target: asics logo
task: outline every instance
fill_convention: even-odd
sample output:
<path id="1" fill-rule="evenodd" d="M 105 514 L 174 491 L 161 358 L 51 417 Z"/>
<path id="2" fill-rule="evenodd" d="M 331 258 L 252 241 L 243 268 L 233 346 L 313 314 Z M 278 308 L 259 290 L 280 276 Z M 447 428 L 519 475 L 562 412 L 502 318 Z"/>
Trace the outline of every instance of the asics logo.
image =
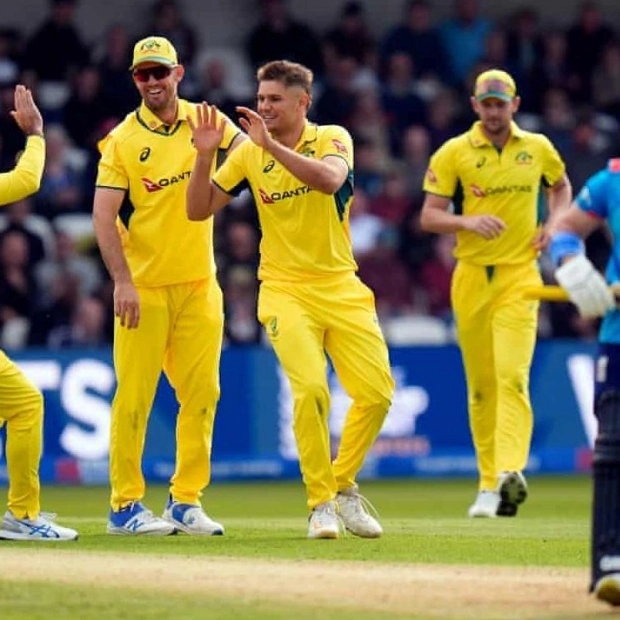
<path id="1" fill-rule="evenodd" d="M 54 530 L 52 526 L 48 524 L 44 524 L 36 526 L 24 521 L 20 521 L 20 524 L 29 528 L 30 530 L 29 534 L 30 536 L 46 538 L 60 538 L 59 534 Z"/>

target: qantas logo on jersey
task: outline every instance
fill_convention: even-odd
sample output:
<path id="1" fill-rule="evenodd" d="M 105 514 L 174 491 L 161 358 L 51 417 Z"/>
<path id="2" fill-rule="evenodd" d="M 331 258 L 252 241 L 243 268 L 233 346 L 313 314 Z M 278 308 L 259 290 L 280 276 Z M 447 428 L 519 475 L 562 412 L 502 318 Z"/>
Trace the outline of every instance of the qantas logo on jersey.
<path id="1" fill-rule="evenodd" d="M 275 203 L 289 198 L 307 194 L 313 190 L 307 186 L 301 186 L 289 191 L 273 192 L 270 194 L 261 188 L 258 191 L 263 204 L 275 204 Z"/>
<path id="2" fill-rule="evenodd" d="M 332 143 L 336 148 L 338 152 L 344 154 L 348 154 L 348 150 L 345 144 L 340 141 L 340 140 L 336 139 L 332 139 Z"/>
<path id="3" fill-rule="evenodd" d="M 477 184 L 470 184 L 471 193 L 476 197 L 481 198 L 497 194 L 512 193 L 532 193 L 532 186 L 528 185 L 513 185 L 507 186 L 507 185 L 496 187 L 489 187 L 485 189 L 480 188 Z"/>
<path id="4" fill-rule="evenodd" d="M 189 179 L 192 171 L 185 171 L 167 178 L 162 178 L 157 181 L 153 181 L 146 177 L 142 177 L 141 179 L 146 189 L 149 193 L 161 190 L 169 186 Z"/>

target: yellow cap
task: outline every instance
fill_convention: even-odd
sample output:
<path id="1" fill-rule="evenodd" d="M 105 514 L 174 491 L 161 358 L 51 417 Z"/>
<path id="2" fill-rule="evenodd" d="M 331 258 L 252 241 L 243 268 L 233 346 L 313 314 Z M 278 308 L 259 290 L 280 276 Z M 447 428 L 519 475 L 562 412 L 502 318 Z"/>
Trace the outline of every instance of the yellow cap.
<path id="1" fill-rule="evenodd" d="M 131 71 L 138 65 L 145 62 L 152 62 L 171 67 L 178 64 L 177 52 L 169 40 L 163 37 L 151 36 L 138 41 L 134 47 L 132 66 L 129 67 Z"/>
<path id="2" fill-rule="evenodd" d="M 474 97 L 479 101 L 489 98 L 496 98 L 511 102 L 516 95 L 516 86 L 514 80 L 507 72 L 501 70 L 493 69 L 481 73 L 477 78 L 475 84 Z"/>

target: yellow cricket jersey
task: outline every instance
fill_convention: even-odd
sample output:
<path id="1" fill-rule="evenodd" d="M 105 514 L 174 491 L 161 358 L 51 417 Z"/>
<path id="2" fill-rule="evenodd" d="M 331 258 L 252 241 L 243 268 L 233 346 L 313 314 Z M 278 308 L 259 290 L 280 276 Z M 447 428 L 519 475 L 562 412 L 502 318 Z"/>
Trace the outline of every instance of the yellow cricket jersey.
<path id="1" fill-rule="evenodd" d="M 353 192 L 353 149 L 351 137 L 343 127 L 332 125 L 321 127 L 307 122 L 295 151 L 307 157 L 321 159 L 331 155 L 343 158 L 349 166 L 349 176 L 339 191 L 332 195 L 312 189 L 297 179 L 265 150 L 248 139 L 232 152 L 222 167 L 218 169 L 213 178 L 214 183 L 226 193 L 236 196 L 243 189 L 249 187 L 256 203 L 262 232 L 259 278 L 264 281 L 296 282 L 356 270 L 357 266 L 353 258 L 349 230 L 349 209 Z"/>
<path id="2" fill-rule="evenodd" d="M 139 109 L 131 113 L 100 142 L 101 157 L 96 183 L 97 187 L 121 189 L 127 193 L 117 221 L 126 258 L 135 284 L 139 286 L 160 286 L 204 279 L 215 273 L 212 218 L 203 222 L 190 222 L 186 214 L 186 190 L 196 155 L 187 118 L 190 114 L 195 118 L 196 105 L 179 99 L 177 121 L 168 127 L 143 104 Z M 219 164 L 239 131 L 229 120 L 214 166 Z"/>
<path id="3" fill-rule="evenodd" d="M 485 135 L 479 121 L 467 132 L 448 141 L 432 155 L 424 183 L 424 190 L 429 193 L 452 198 L 456 212 L 466 215 L 494 215 L 505 221 L 506 229 L 497 239 L 488 240 L 470 231 L 457 231 L 456 258 L 477 265 L 517 264 L 536 258 L 536 253 L 532 246 L 542 215 L 541 185 L 552 186 L 566 173 L 564 163 L 550 141 L 544 135 L 522 130 L 513 122 L 511 126 L 511 136 L 500 153 Z"/>
<path id="4" fill-rule="evenodd" d="M 39 189 L 45 162 L 45 142 L 42 136 L 33 135 L 28 137 L 26 147 L 14 169 L 9 172 L 0 174 L 0 205 L 5 205 L 22 199 L 34 193 Z"/>

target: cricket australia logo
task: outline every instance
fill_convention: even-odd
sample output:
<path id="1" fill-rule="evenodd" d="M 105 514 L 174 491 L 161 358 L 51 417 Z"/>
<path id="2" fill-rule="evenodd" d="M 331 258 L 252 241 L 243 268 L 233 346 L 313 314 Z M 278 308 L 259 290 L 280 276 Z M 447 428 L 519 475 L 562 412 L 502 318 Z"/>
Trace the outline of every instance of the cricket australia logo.
<path id="1" fill-rule="evenodd" d="M 279 334 L 278 321 L 278 317 L 271 317 L 267 323 L 267 327 L 269 334 L 270 338 L 277 338 Z"/>
<path id="2" fill-rule="evenodd" d="M 161 47 L 160 43 L 153 39 L 151 39 L 146 41 L 141 45 L 140 50 L 141 52 L 159 50 Z"/>
<path id="3" fill-rule="evenodd" d="M 527 152 L 526 151 L 522 151 L 517 154 L 515 158 L 515 162 L 519 165 L 530 165 L 532 164 L 533 156 Z"/>

